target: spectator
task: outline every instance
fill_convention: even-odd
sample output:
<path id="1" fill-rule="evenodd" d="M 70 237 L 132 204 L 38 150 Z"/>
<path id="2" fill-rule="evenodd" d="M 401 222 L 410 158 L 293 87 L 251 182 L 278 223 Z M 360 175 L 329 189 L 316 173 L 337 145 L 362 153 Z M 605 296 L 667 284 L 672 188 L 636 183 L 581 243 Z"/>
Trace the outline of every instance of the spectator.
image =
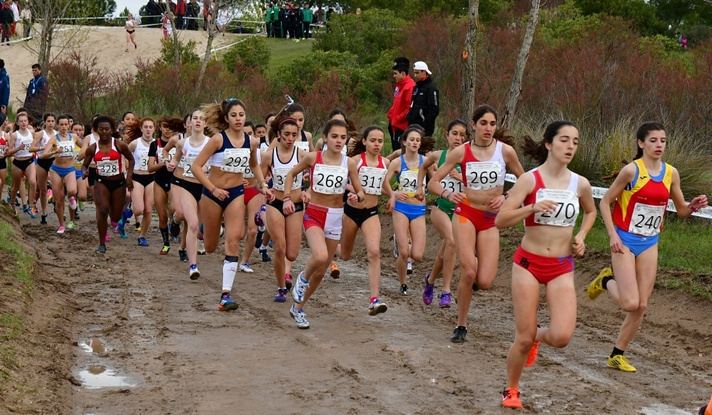
<path id="1" fill-rule="evenodd" d="M 268 37 L 272 37 L 272 13 L 273 3 L 270 3 L 268 7 L 266 8 L 265 13 L 265 19 L 264 17 L 265 24 L 266 36 Z"/>
<path id="2" fill-rule="evenodd" d="M 17 23 L 20 19 L 20 7 L 19 0 L 11 0 L 10 2 L 10 6 L 13 13 L 13 21 L 11 25 L 11 36 L 15 36 L 16 32 L 16 27 Z"/>
<path id="3" fill-rule="evenodd" d="M 289 38 L 292 40 L 298 40 L 297 31 L 297 25 L 300 24 L 298 16 L 298 9 L 296 5 L 292 3 L 288 3 L 286 11 L 288 28 Z"/>
<path id="4" fill-rule="evenodd" d="M 184 18 L 186 14 L 186 0 L 178 0 L 175 8 L 176 22 L 176 28 L 182 30 L 185 28 Z"/>
<path id="5" fill-rule="evenodd" d="M 402 133 L 408 128 L 408 122 L 406 117 L 411 107 L 411 101 L 415 85 L 415 81 L 409 76 L 410 61 L 404 57 L 400 57 L 395 60 L 393 68 L 393 76 L 396 82 L 392 107 L 389 110 L 387 116 L 389 120 L 388 129 L 391 137 L 392 149 L 394 151 L 400 148 L 400 140 Z"/>
<path id="6" fill-rule="evenodd" d="M 147 4 L 145 9 L 147 14 L 147 23 L 154 25 L 158 23 L 161 15 L 163 14 L 162 10 L 155 0 L 149 0 Z"/>
<path id="7" fill-rule="evenodd" d="M 29 81 L 25 101 L 23 105 L 35 119 L 41 119 L 46 109 L 46 105 L 49 89 L 47 82 L 43 76 L 41 66 L 38 64 L 33 64 L 32 67 L 33 78 Z"/>
<path id="8" fill-rule="evenodd" d="M 419 125 L 424 128 L 426 136 L 432 137 L 434 132 L 435 121 L 439 113 L 439 93 L 437 88 L 430 76 L 432 73 L 425 62 L 421 61 L 417 61 L 414 65 L 414 76 L 416 83 L 413 93 L 412 98 L 411 108 L 407 116 L 408 126 L 415 125 Z"/>
<path id="9" fill-rule="evenodd" d="M 334 11 L 333 7 L 329 7 L 326 11 L 324 18 L 324 23 L 326 23 L 331 20 L 333 11 Z"/>
<path id="10" fill-rule="evenodd" d="M 314 16 L 313 15 L 313 11 L 311 7 L 310 3 L 306 3 L 306 4 L 302 12 L 302 28 L 303 26 L 302 35 L 302 39 L 310 39 L 310 25 L 312 24 Z"/>
<path id="11" fill-rule="evenodd" d="M 12 0 L 5 0 L 5 1 L 0 9 L 0 22 L 2 33 L 0 40 L 0 45 L 6 41 L 9 47 L 11 28 L 11 26 L 14 21 L 14 16 L 11 9 L 11 4 Z"/>
<path id="12" fill-rule="evenodd" d="M 212 7 L 212 0 L 204 0 L 203 3 L 203 27 L 206 32 L 210 28 L 212 28 L 212 15 L 211 17 L 210 11 Z"/>
<path id="13" fill-rule="evenodd" d="M 272 29 L 272 37 L 277 38 L 282 37 L 282 24 L 280 20 L 280 7 L 275 3 L 271 9 Z"/>
<path id="14" fill-rule="evenodd" d="M 168 12 L 168 8 L 164 0 L 158 0 L 158 5 L 160 12 L 161 15 L 163 15 L 167 10 Z"/>
<path id="15" fill-rule="evenodd" d="M 23 26 L 23 37 L 29 39 L 32 25 L 32 3 L 28 2 L 21 12 L 21 19 Z"/>
<path id="16" fill-rule="evenodd" d="M 10 89 L 10 79 L 5 68 L 5 64 L 4 60 L 0 59 L 0 112 L 6 114 L 9 103 Z"/>
<path id="17" fill-rule="evenodd" d="M 227 25 L 231 21 L 232 17 L 225 4 L 221 4 L 218 11 L 218 15 L 216 20 L 217 26 L 217 30 L 221 32 L 224 36 Z M 242 33 L 242 27 L 241 22 L 238 22 L 238 33 Z"/>
<path id="18" fill-rule="evenodd" d="M 317 23 L 318 24 L 320 25 L 324 23 L 324 15 L 325 13 L 321 5 L 319 7 L 315 14 L 316 15 Z"/>
<path id="19" fill-rule="evenodd" d="M 197 20 L 200 10 L 200 6 L 198 5 L 196 0 L 190 0 L 190 2 L 187 6 L 187 14 L 188 18 L 187 25 L 187 29 L 192 30 L 198 30 L 198 24 Z"/>

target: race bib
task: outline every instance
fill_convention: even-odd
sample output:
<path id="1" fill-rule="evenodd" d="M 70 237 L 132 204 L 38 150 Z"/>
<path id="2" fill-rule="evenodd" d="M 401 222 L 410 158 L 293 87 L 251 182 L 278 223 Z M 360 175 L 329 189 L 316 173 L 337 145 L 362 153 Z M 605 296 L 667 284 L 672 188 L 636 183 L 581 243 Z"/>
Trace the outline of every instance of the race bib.
<path id="1" fill-rule="evenodd" d="M 254 176 L 253 172 L 248 163 L 248 165 L 245 169 L 244 173 L 243 174 L 243 178 L 248 179 L 254 178 Z"/>
<path id="2" fill-rule="evenodd" d="M 298 141 L 294 143 L 294 146 L 299 149 L 306 151 L 304 152 L 309 152 L 309 142 L 305 141 Z"/>
<path id="3" fill-rule="evenodd" d="M 292 168 L 289 167 L 282 167 L 273 169 L 273 189 L 284 192 L 285 190 L 285 184 L 286 176 Z M 300 189 L 303 175 L 301 172 L 295 176 L 291 186 L 291 190 Z"/>
<path id="4" fill-rule="evenodd" d="M 463 185 L 462 181 L 455 179 L 448 175 L 439 182 L 443 188 L 443 190 L 447 190 L 453 193 L 458 192 L 463 192 Z"/>
<path id="5" fill-rule="evenodd" d="M 413 194 L 417 191 L 417 181 L 418 171 L 405 170 L 400 175 L 399 187 L 401 191 L 406 193 Z"/>
<path id="6" fill-rule="evenodd" d="M 140 171 L 148 171 L 148 159 L 149 161 L 148 151 L 145 151 L 140 153 L 140 157 L 138 161 L 138 165 L 136 169 Z"/>
<path id="7" fill-rule="evenodd" d="M 317 164 L 314 170 L 312 187 L 315 192 L 328 195 L 339 194 L 343 194 L 347 176 L 348 170 L 346 167 Z"/>
<path id="8" fill-rule="evenodd" d="M 3 146 L 5 145 L 1 146 L 0 147 L 0 158 L 3 157 L 5 157 L 7 146 Z"/>
<path id="9" fill-rule="evenodd" d="M 548 189 L 539 189 L 536 195 L 536 202 L 547 200 L 557 202 L 558 204 L 552 213 L 546 214 L 539 212 L 535 214 L 534 222 L 539 224 L 564 227 L 569 226 L 574 226 L 579 212 L 579 205 L 578 196 L 574 193 L 568 190 Z"/>
<path id="10" fill-rule="evenodd" d="M 119 160 L 102 160 L 97 162 L 97 174 L 100 176 L 113 176 L 119 174 Z"/>
<path id="11" fill-rule="evenodd" d="M 183 171 L 184 169 L 183 176 L 186 177 L 193 178 L 195 177 L 192 171 L 192 165 L 196 158 L 197 157 L 184 157 L 181 159 L 181 163 L 183 166 Z"/>
<path id="12" fill-rule="evenodd" d="M 501 166 L 499 162 L 468 162 L 466 165 L 466 174 L 467 188 L 474 190 L 486 190 L 504 185 L 504 178 L 501 174 Z"/>
<path id="13" fill-rule="evenodd" d="M 225 149 L 224 152 L 223 162 L 221 166 L 222 171 L 234 173 L 245 173 L 246 168 L 249 167 L 250 155 L 250 149 L 246 148 L 232 148 L 230 149 Z"/>
<path id="14" fill-rule="evenodd" d="M 71 141 L 57 141 L 58 156 L 61 158 L 65 158 L 74 157 L 74 143 Z"/>
<path id="15" fill-rule="evenodd" d="M 163 156 L 163 152 L 161 148 L 160 147 L 157 151 L 157 160 L 158 164 L 164 163 L 166 160 Z M 169 159 L 172 159 L 175 154 L 176 149 L 172 148 L 169 152 Z"/>
<path id="16" fill-rule="evenodd" d="M 643 236 L 653 236 L 660 233 L 665 210 L 665 206 L 657 206 L 640 203 L 636 203 L 632 215 L 628 232 Z"/>
<path id="17" fill-rule="evenodd" d="M 362 166 L 359 171 L 359 178 L 362 187 L 366 194 L 377 195 L 382 195 L 382 185 L 386 175 L 387 169 L 375 167 Z"/>
<path id="18" fill-rule="evenodd" d="M 24 146 L 24 149 L 19 151 L 15 154 L 18 157 L 26 157 L 32 155 L 29 151 L 30 146 L 32 145 L 33 140 L 32 136 L 28 138 L 23 138 L 20 140 L 21 146 Z"/>

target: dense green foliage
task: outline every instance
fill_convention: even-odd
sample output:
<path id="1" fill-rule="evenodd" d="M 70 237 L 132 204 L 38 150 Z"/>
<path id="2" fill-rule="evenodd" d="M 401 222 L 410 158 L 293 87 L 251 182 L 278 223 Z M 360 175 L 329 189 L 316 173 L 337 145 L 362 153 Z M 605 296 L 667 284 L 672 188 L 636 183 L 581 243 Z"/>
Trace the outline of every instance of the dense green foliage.
<path id="1" fill-rule="evenodd" d="M 246 70 L 255 70 L 264 73 L 270 60 L 270 50 L 264 37 L 249 37 L 229 48 L 227 52 L 223 55 L 222 61 L 226 69 L 232 72 L 240 72 Z"/>

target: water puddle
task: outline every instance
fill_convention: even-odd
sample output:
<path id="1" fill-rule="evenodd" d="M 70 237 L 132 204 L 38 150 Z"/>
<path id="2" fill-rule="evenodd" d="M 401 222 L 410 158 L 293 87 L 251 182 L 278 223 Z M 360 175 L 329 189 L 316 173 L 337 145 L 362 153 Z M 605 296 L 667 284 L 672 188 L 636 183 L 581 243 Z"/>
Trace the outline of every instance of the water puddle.
<path id="1" fill-rule="evenodd" d="M 92 338 L 85 342 L 80 342 L 79 345 L 82 349 L 89 353 L 96 354 L 102 356 L 107 354 L 108 348 L 100 339 L 96 338 Z"/>
<path id="2" fill-rule="evenodd" d="M 689 415 L 689 412 L 678 408 L 663 404 L 655 404 L 641 409 L 642 414 L 649 415 Z"/>
<path id="3" fill-rule="evenodd" d="M 126 376 L 120 376 L 113 370 L 101 365 L 92 365 L 78 373 L 78 377 L 82 384 L 82 386 L 88 389 L 110 388 L 127 387 L 136 387 L 135 383 L 131 383 Z"/>

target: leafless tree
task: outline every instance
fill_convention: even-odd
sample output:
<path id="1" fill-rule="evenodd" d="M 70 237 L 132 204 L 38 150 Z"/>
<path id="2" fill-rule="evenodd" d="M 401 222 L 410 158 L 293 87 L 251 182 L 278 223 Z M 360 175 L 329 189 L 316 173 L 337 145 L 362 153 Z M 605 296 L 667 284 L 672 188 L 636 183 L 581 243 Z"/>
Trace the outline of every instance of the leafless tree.
<path id="1" fill-rule="evenodd" d="M 479 0 L 469 0 L 468 23 L 468 30 L 466 35 L 464 48 L 462 54 L 463 69 L 461 80 L 462 109 L 461 116 L 462 120 L 467 120 L 472 116 L 475 106 L 476 59 L 476 45 L 478 22 Z"/>

